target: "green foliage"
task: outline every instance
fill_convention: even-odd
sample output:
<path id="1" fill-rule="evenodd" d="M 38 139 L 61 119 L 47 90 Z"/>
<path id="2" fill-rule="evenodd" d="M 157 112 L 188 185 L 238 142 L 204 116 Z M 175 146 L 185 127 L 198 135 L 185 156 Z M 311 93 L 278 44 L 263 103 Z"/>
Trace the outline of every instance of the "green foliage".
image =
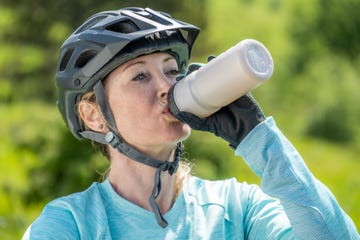
<path id="1" fill-rule="evenodd" d="M 314 26 L 315 30 L 319 35 L 322 41 L 333 51 L 351 58 L 358 58 L 360 51 L 359 40 L 360 42 L 360 19 L 359 15 L 360 9 L 360 1 L 356 0 L 336 1 L 338 0 L 318 0 L 318 8 L 319 12 L 316 24 Z"/>
<path id="2" fill-rule="evenodd" d="M 56 197 L 83 190 L 93 181 L 100 179 L 102 173 L 107 168 L 108 162 L 93 151 L 88 142 L 80 142 L 74 139 L 65 128 L 59 113 L 53 105 L 49 106 L 43 103 L 27 102 L 28 103 L 0 104 L 0 114 L 3 126 L 0 130 L 0 135 L 5 137 L 0 138 L 0 239 L 9 239 L 11 234 L 22 235 L 26 227 L 39 213 L 44 204 Z"/>
<path id="3" fill-rule="evenodd" d="M 0 0 L 0 113 L 2 126 L 0 133 L 0 239 L 19 239 L 27 226 L 40 212 L 45 203 L 54 198 L 84 189 L 92 182 L 99 179 L 108 166 L 108 161 L 92 150 L 87 141 L 76 141 L 66 128 L 55 106 L 54 76 L 59 48 L 66 37 L 88 16 L 98 11 L 129 6 L 147 6 L 168 12 L 177 17 L 201 27 L 202 31 L 193 51 L 193 61 L 204 61 L 208 55 L 221 53 L 244 38 L 254 38 L 264 43 L 271 52 L 275 62 L 274 78 L 252 92 L 267 115 L 274 115 L 279 125 L 302 155 L 315 175 L 331 189 L 347 213 L 359 224 L 360 220 L 359 210 L 360 192 L 355 190 L 360 186 L 358 155 L 360 151 L 360 131 L 358 124 L 360 118 L 359 67 L 360 2 L 356 0 L 292 0 L 231 0 L 225 1 L 206 0 L 196 1 L 186 0 L 175 3 L 164 0 L 150 1 L 141 0 L 137 1 L 107 2 L 84 0 L 33 1 L 19 0 Z M 194 163 L 193 174 L 212 179 L 235 177 L 241 181 L 256 183 L 260 181 L 239 157 L 235 157 L 226 143 L 210 134 L 194 131 L 185 144 L 186 157 Z"/>
<path id="4" fill-rule="evenodd" d="M 302 120 L 307 123 L 303 130 L 311 136 L 318 137 L 333 141 L 348 142 L 355 141 L 359 132 L 357 125 L 360 115 L 359 105 L 360 97 L 357 93 L 359 89 L 358 77 L 360 73 L 358 66 L 360 58 L 360 52 L 357 43 L 359 39 L 360 25 L 355 23 L 360 22 L 360 16 L 354 13 L 360 11 L 360 2 L 351 0 L 341 1 L 327 1 L 317 0 L 310 8 L 306 2 L 299 2 L 293 10 L 295 16 L 290 24 L 289 33 L 293 38 L 294 46 L 299 51 L 294 51 L 288 56 L 292 63 L 289 67 L 290 71 L 284 73 L 285 78 L 290 78 L 292 74 L 296 74 L 291 83 L 286 83 L 287 79 L 282 80 L 285 89 L 290 89 L 295 94 L 287 94 L 289 100 L 297 104 L 295 97 L 301 97 L 304 111 L 309 115 Z"/>

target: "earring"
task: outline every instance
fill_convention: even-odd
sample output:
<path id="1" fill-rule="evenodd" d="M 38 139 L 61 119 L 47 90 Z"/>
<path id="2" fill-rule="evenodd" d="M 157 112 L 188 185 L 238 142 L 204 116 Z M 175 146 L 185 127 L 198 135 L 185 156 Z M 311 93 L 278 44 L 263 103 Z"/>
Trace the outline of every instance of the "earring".
<path id="1" fill-rule="evenodd" d="M 104 124 L 101 124 L 97 127 L 101 130 L 102 130 L 104 126 L 102 125 Z"/>

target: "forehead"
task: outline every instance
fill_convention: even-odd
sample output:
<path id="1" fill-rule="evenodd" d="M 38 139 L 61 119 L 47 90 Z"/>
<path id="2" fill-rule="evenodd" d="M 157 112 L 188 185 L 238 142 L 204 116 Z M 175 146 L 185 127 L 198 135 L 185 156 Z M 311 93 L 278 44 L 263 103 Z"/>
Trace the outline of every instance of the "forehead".
<path id="1" fill-rule="evenodd" d="M 156 52 L 158 53 L 153 53 L 145 55 L 140 56 L 130 60 L 120 65 L 116 68 L 105 78 L 105 82 L 107 82 L 112 77 L 125 72 L 127 69 L 131 69 L 132 65 L 133 66 L 145 64 L 161 63 L 159 64 L 169 63 L 172 65 L 176 65 L 177 67 L 177 62 L 175 57 L 172 55 L 168 53 L 164 52 Z"/>
<path id="2" fill-rule="evenodd" d="M 119 66 L 120 67 L 125 68 L 130 65 L 140 62 L 145 62 L 143 63 L 157 61 L 163 62 L 174 61 L 176 64 L 176 59 L 171 54 L 164 52 L 156 52 L 158 53 L 154 53 L 140 56 L 126 62 Z"/>

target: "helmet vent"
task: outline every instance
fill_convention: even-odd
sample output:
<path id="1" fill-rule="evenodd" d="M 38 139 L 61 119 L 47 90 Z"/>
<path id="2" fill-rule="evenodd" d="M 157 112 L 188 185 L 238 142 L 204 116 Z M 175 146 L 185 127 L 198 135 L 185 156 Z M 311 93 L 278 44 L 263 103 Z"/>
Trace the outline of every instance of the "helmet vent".
<path id="1" fill-rule="evenodd" d="M 165 14 L 162 12 L 161 11 L 160 15 L 155 14 L 151 14 L 148 18 L 158 23 L 160 23 L 164 25 L 171 26 L 169 25 L 173 25 L 173 23 L 172 23 L 167 20 L 166 21 L 166 17 L 167 17 L 171 16 L 169 14 Z"/>
<path id="2" fill-rule="evenodd" d="M 91 59 L 97 55 L 97 51 L 93 50 L 88 50 L 84 52 L 80 54 L 80 55 L 77 60 L 75 64 L 75 67 L 81 68 L 85 66 Z"/>
<path id="3" fill-rule="evenodd" d="M 131 33 L 141 30 L 140 29 L 136 24 L 129 20 L 124 20 L 126 21 L 117 22 L 113 24 L 106 27 L 107 30 L 120 33 L 126 33 L 124 34 Z"/>
<path id="4" fill-rule="evenodd" d="M 106 15 L 98 15 L 87 21 L 86 22 L 86 23 L 79 27 L 74 34 L 77 34 L 86 30 L 92 27 L 102 20 L 108 16 Z"/>
<path id="5" fill-rule="evenodd" d="M 66 70 L 65 69 L 74 51 L 74 48 L 70 48 L 63 56 L 60 63 L 59 70 L 60 71 Z"/>

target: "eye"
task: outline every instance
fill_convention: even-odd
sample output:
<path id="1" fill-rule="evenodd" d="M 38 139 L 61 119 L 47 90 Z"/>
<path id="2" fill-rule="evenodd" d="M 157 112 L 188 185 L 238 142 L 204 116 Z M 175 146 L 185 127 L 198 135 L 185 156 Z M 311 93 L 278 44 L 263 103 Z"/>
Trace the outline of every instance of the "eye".
<path id="1" fill-rule="evenodd" d="M 180 73 L 179 72 L 177 69 L 173 69 L 166 72 L 166 74 L 170 76 L 176 76 Z"/>
<path id="2" fill-rule="evenodd" d="M 134 81 L 141 81 L 145 80 L 148 76 L 148 74 L 142 72 L 138 74 L 131 80 Z"/>

